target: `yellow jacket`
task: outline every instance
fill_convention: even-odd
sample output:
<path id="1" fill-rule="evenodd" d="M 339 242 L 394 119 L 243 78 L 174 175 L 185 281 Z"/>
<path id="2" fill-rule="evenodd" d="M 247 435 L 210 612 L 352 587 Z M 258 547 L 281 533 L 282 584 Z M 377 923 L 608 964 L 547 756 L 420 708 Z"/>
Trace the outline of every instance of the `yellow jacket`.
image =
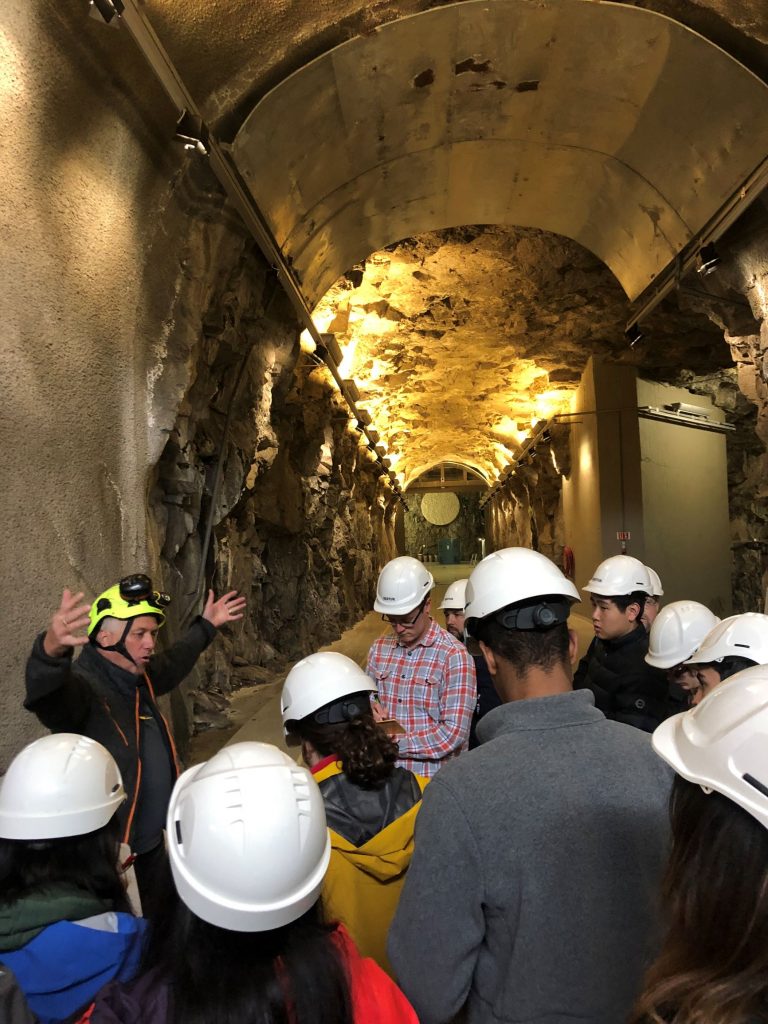
<path id="1" fill-rule="evenodd" d="M 422 803 L 420 799 L 411 808 L 358 847 L 329 828 L 332 848 L 331 858 L 322 893 L 327 920 L 343 922 L 363 956 L 371 957 L 388 973 L 393 974 L 386 952 L 387 935 L 413 852 L 415 820 Z M 324 780 L 343 774 L 340 763 L 332 762 L 318 768 L 313 774 L 319 786 Z M 422 793 L 429 780 L 418 776 L 414 776 Z"/>

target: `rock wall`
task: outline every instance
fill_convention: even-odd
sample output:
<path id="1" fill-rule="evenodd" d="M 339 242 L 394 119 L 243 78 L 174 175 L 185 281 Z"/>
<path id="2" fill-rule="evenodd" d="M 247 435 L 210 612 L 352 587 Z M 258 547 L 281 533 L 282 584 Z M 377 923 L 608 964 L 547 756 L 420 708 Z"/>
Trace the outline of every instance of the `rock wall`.
<path id="1" fill-rule="evenodd" d="M 537 550 L 561 565 L 564 537 L 562 507 L 562 476 L 568 472 L 568 427 L 554 424 L 550 429 L 552 441 L 548 444 L 539 444 L 536 456 L 520 466 L 484 507 L 486 531 L 489 552 L 510 546 L 524 546 Z"/>
<path id="2" fill-rule="evenodd" d="M 221 218 L 198 217 L 183 257 L 187 278 L 184 291 L 191 298 L 175 323 L 179 338 L 198 335 L 186 354 L 190 382 L 178 404 L 178 412 L 156 470 L 150 501 L 163 582 L 175 598 L 170 620 L 171 633 L 179 632 L 200 607 L 208 585 L 218 593 L 237 588 L 249 598 L 247 616 L 212 645 L 173 702 L 177 734 L 183 739 L 196 727 L 219 723 L 228 694 L 242 684 L 262 681 L 265 669 L 273 671 L 331 641 L 370 610 L 379 566 L 394 554 L 392 495 L 353 428 L 328 374 L 299 352 L 297 324 L 273 275 L 237 228 Z M 169 360 L 174 364 L 181 356 L 174 336 L 169 343 Z"/>
<path id="3" fill-rule="evenodd" d="M 439 556 L 439 541 L 443 539 L 458 540 L 461 561 L 469 561 L 474 553 L 479 555 L 480 549 L 479 537 L 484 536 L 484 525 L 483 516 L 479 506 L 480 496 L 476 494 L 458 494 L 460 508 L 456 520 L 444 526 L 437 526 L 427 521 L 421 511 L 422 493 L 413 493 L 405 495 L 409 510 L 404 513 L 405 540 L 406 548 L 405 553 L 417 557 L 421 555 Z"/>
<path id="4" fill-rule="evenodd" d="M 681 300 L 687 307 L 703 311 L 724 331 L 735 367 L 712 375 L 680 374 L 685 387 L 708 394 L 717 406 L 725 410 L 737 430 L 727 438 L 730 513 L 732 538 L 734 611 L 767 611 L 768 571 L 768 425 L 768 199 L 760 198 L 716 245 L 722 261 L 714 273 L 691 286 L 683 282 Z"/>

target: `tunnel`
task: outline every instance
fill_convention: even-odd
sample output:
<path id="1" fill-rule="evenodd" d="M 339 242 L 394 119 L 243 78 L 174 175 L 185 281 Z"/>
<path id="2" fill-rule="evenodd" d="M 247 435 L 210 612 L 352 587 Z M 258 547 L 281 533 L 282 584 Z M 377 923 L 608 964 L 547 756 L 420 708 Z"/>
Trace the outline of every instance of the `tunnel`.
<path id="1" fill-rule="evenodd" d="M 181 751 L 195 733 L 224 725 L 233 695 L 281 676 L 292 661 L 335 640 L 370 612 L 379 569 L 396 554 L 412 554 L 450 578 L 501 546 L 532 546 L 565 567 L 580 587 L 599 559 L 625 550 L 659 569 L 668 600 L 697 597 L 721 614 L 766 610 L 768 383 L 768 12 L 723 0 L 596 4 L 583 0 L 426 2 L 222 3 L 35 0 L 7 5 L 0 17 L 0 107 L 3 117 L 3 525 L 3 728 L 0 769 L 41 727 L 21 706 L 25 657 L 66 586 L 94 596 L 126 572 L 146 571 L 173 597 L 165 636 L 178 637 L 211 588 L 245 593 L 248 615 L 210 648 L 170 704 Z"/>

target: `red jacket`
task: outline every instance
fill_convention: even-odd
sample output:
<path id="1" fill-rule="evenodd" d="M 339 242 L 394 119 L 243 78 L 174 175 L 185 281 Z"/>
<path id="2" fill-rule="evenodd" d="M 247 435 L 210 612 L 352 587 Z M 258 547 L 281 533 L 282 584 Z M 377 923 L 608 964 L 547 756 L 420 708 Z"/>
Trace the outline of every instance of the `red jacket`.
<path id="1" fill-rule="evenodd" d="M 344 956 L 349 978 L 355 1024 L 418 1024 L 417 1016 L 407 999 L 385 972 L 372 960 L 361 956 L 347 931 L 340 924 L 333 935 Z M 76 1024 L 165 1024 L 171 1015 L 169 985 L 151 972 L 128 984 L 111 983 L 104 988 L 84 1014 L 77 1020 Z"/>

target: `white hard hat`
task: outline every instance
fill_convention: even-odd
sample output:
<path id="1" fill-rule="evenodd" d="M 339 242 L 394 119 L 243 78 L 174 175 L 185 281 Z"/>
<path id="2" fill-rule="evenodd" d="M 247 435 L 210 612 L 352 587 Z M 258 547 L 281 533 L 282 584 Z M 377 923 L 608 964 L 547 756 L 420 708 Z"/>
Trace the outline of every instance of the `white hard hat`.
<path id="1" fill-rule="evenodd" d="M 317 900 L 329 862 L 331 849 L 322 796 L 310 772 L 294 763 L 287 754 L 266 743 L 245 742 L 225 747 L 206 763 L 187 770 L 177 781 L 170 799 L 167 821 L 168 851 L 174 880 L 180 898 L 196 916 L 218 927 L 241 932 L 267 931 L 289 923 L 304 914 Z"/>
<path id="2" fill-rule="evenodd" d="M 376 684 L 353 660 L 342 654 L 334 652 L 318 652 L 299 661 L 289 672 L 283 685 L 281 696 L 281 713 L 286 736 L 290 735 L 285 727 L 287 722 L 300 720 L 333 702 L 357 693 L 376 691 Z M 349 717 L 358 717 L 352 713 Z"/>
<path id="3" fill-rule="evenodd" d="M 409 556 L 399 556 L 386 564 L 379 575 L 374 606 L 374 610 L 381 613 L 388 613 L 397 615 L 406 614 L 416 608 L 428 595 L 434 585 L 434 580 L 431 574 L 419 560 Z"/>
<path id="4" fill-rule="evenodd" d="M 660 577 L 656 571 L 649 566 L 646 565 L 645 567 L 649 575 L 651 584 L 651 596 L 656 597 L 661 597 L 664 593 Z"/>
<path id="5" fill-rule="evenodd" d="M 465 604 L 465 595 L 468 581 L 466 578 L 452 582 L 447 588 L 443 600 L 440 605 L 440 609 L 459 610 L 463 611 Z"/>
<path id="6" fill-rule="evenodd" d="M 768 663 L 768 616 L 760 613 L 748 612 L 726 618 L 713 628 L 687 660 L 686 664 L 705 664 L 719 661 L 727 657 L 739 657 L 748 659 L 759 665 Z"/>
<path id="7" fill-rule="evenodd" d="M 45 840 L 83 835 L 97 830 L 109 822 L 126 797 L 119 769 L 110 753 L 98 741 L 76 734 L 60 733 L 42 737 L 27 746 L 13 759 L 0 785 L 0 838 L 19 840 Z"/>
<path id="8" fill-rule="evenodd" d="M 651 626 L 649 637 L 649 648 L 644 660 L 649 664 L 659 669 L 669 669 L 686 661 L 707 635 L 721 621 L 706 606 L 694 601 L 677 601 L 666 606 L 661 610 Z"/>
<path id="9" fill-rule="evenodd" d="M 600 563 L 590 579 L 582 589 L 589 593 L 605 597 L 623 596 L 640 591 L 652 597 L 653 589 L 649 570 L 639 559 L 626 555 L 616 555 L 608 558 Z"/>
<path id="10" fill-rule="evenodd" d="M 512 604 L 541 597 L 562 597 L 571 602 L 579 600 L 578 591 L 553 562 L 539 552 L 520 547 L 511 547 L 494 552 L 479 562 L 472 572 L 467 583 L 465 610 L 465 626 L 471 631 L 471 622 L 483 618 Z"/>
<path id="11" fill-rule="evenodd" d="M 713 690 L 697 707 L 668 719 L 659 725 L 652 736 L 653 747 L 684 779 L 725 795 L 757 819 L 763 826 L 768 827 L 768 666 L 758 665 L 744 669 Z"/>

